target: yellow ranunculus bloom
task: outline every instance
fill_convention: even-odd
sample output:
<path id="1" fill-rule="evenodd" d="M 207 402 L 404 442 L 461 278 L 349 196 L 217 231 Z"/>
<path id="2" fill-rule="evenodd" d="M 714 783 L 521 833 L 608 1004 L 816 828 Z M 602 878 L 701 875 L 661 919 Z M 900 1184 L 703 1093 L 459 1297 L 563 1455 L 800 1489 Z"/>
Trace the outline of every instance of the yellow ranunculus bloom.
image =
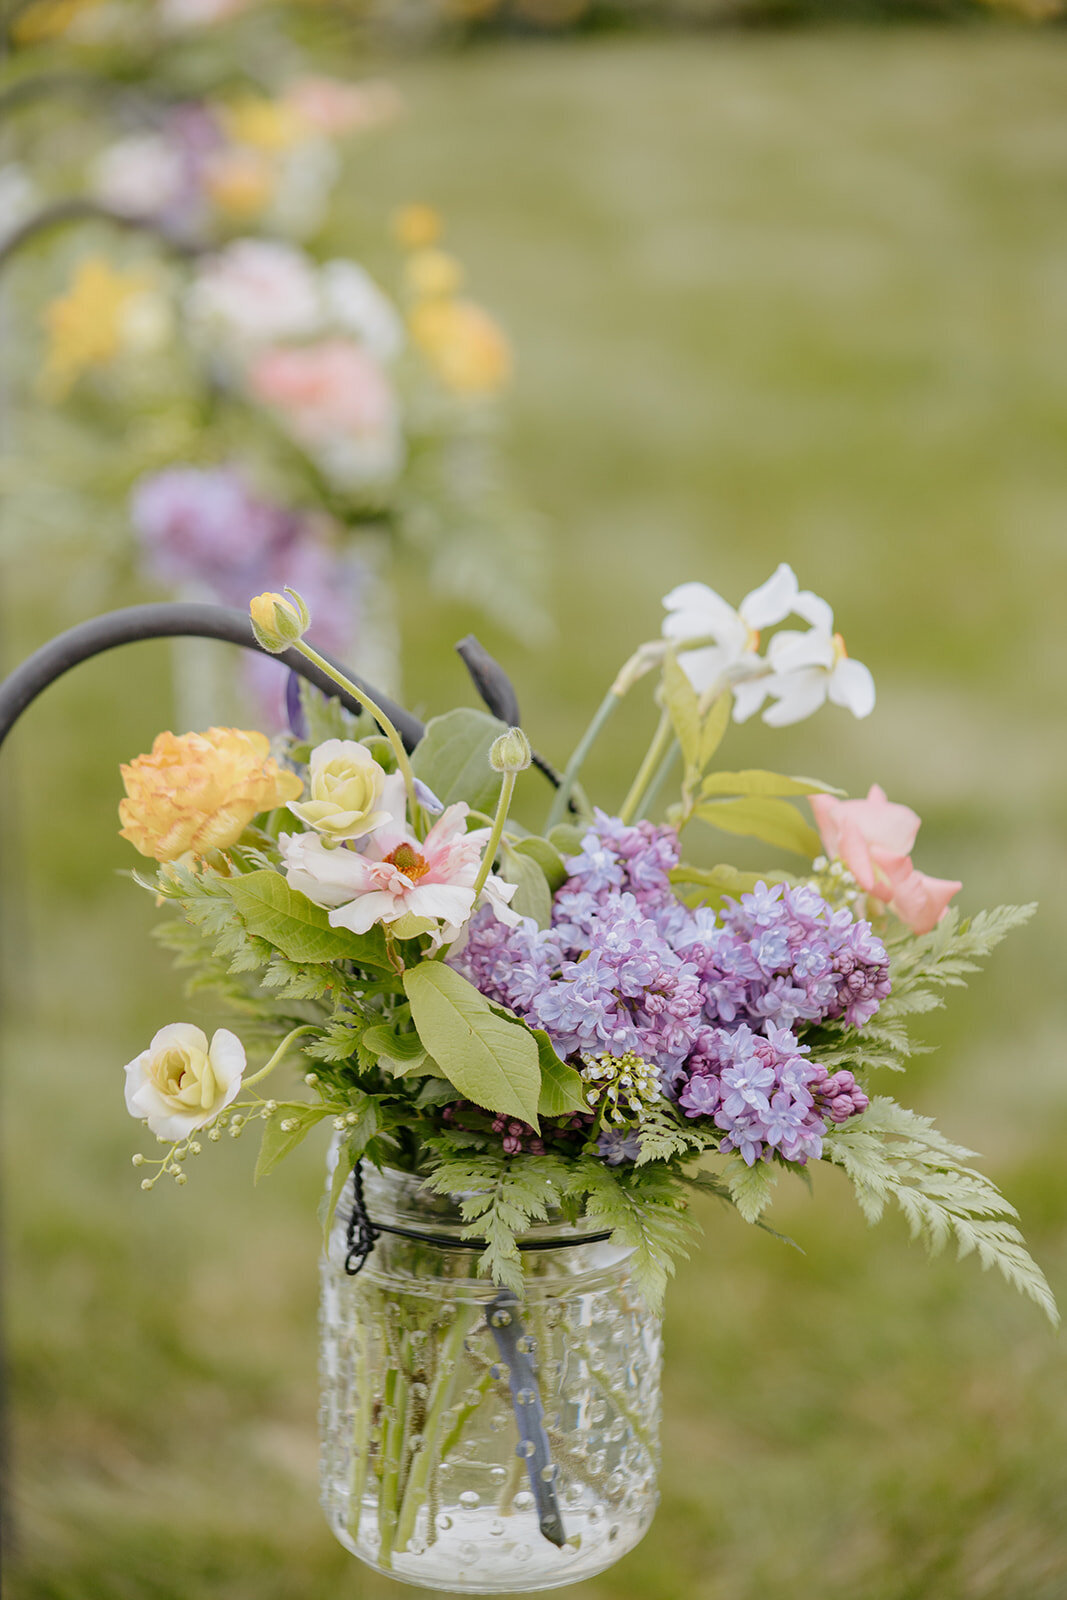
<path id="1" fill-rule="evenodd" d="M 255 150 L 230 147 L 211 160 L 206 169 L 205 185 L 211 200 L 226 214 L 236 217 L 256 216 L 269 205 L 274 196 L 276 175 L 271 161 Z"/>
<path id="2" fill-rule="evenodd" d="M 512 370 L 512 356 L 510 346 L 501 328 L 486 311 L 469 300 L 423 300 L 409 314 L 409 326 L 413 340 L 443 383 L 457 393 L 471 395 L 496 393 L 509 381 Z"/>
<path id="3" fill-rule="evenodd" d="M 84 370 L 107 364 L 120 353 L 138 306 L 150 288 L 150 278 L 143 268 L 117 272 L 104 257 L 95 256 L 82 260 L 66 293 L 52 301 L 42 314 L 49 338 L 47 361 L 42 377 L 47 392 L 60 399 Z"/>
<path id="4" fill-rule="evenodd" d="M 389 810 L 378 808 L 387 774 L 366 748 L 356 741 L 331 739 L 318 746 L 311 754 L 309 770 L 310 799 L 289 805 L 289 810 L 327 839 L 337 841 L 362 837 L 393 818 Z"/>
<path id="5" fill-rule="evenodd" d="M 440 238 L 443 232 L 443 222 L 439 213 L 432 207 L 422 204 L 411 204 L 401 208 L 392 215 L 391 223 L 393 234 L 402 246 L 409 249 L 423 249 L 434 245 Z"/>
<path id="6" fill-rule="evenodd" d="M 98 5 L 101 0 L 31 0 L 30 4 L 21 9 L 11 22 L 11 35 L 17 45 L 27 46 L 63 36 L 81 16 Z"/>
<path id="7" fill-rule="evenodd" d="M 120 768 L 127 797 L 119 803 L 121 833 L 141 854 L 169 863 L 189 851 L 199 857 L 231 847 L 256 815 L 298 798 L 304 789 L 299 777 L 279 767 L 270 754 L 269 740 L 261 732 L 212 727 L 206 732 L 176 736 L 168 731 L 157 736 L 151 752 Z"/>

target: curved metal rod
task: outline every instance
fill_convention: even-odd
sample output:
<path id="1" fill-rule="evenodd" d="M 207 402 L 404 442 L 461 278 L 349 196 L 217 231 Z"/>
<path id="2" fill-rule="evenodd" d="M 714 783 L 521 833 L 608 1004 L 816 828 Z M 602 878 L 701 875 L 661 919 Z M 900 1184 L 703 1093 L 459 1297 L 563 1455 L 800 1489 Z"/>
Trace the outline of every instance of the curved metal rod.
<path id="1" fill-rule="evenodd" d="M 0 746 L 23 711 L 52 683 L 79 663 L 121 645 L 142 640 L 186 636 L 220 639 L 263 654 L 255 640 L 247 613 L 202 603 L 154 603 L 116 610 L 73 627 L 37 650 L 0 685 Z M 351 673 L 325 652 L 321 654 L 347 675 L 390 716 L 408 750 L 415 748 L 425 729 L 421 721 Z M 324 673 L 293 648 L 275 658 L 356 714 L 363 708 Z"/>

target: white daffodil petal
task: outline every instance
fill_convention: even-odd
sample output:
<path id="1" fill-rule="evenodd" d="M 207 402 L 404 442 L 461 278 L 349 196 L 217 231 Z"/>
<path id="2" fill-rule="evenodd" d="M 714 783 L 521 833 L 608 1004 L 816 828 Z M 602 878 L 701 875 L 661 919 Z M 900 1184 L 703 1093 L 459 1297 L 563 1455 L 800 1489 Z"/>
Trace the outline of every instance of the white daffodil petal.
<path id="1" fill-rule="evenodd" d="M 704 693 L 721 680 L 732 659 L 728 651 L 710 647 L 703 650 L 682 653 L 678 656 L 678 661 L 693 687 L 699 693 Z"/>
<path id="2" fill-rule="evenodd" d="M 874 708 L 876 696 L 874 681 L 869 669 L 861 662 L 846 657 L 838 661 L 830 676 L 828 687 L 829 699 L 835 704 L 847 708 L 859 719 L 869 715 Z"/>
<path id="3" fill-rule="evenodd" d="M 814 627 L 832 636 L 833 632 L 833 610 L 827 602 L 810 590 L 797 592 L 793 604 L 793 612 Z"/>
<path id="4" fill-rule="evenodd" d="M 769 678 L 765 677 L 741 681 L 733 686 L 734 701 L 732 714 L 735 722 L 741 723 L 747 720 L 760 709 L 767 697 Z"/>
<path id="5" fill-rule="evenodd" d="M 833 668 L 836 656 L 832 638 L 820 630 L 813 628 L 803 633 L 791 630 L 782 630 L 773 637 L 768 647 L 767 659 L 776 674 L 786 675 L 816 667 L 828 672 Z"/>
<path id="6" fill-rule="evenodd" d="M 668 612 L 663 624 L 663 637 L 678 640 L 712 637 L 728 647 L 738 641 L 737 647 L 742 649 L 747 638 L 747 626 L 733 607 L 708 586 L 694 582 L 681 585 L 664 599 Z"/>
<path id="7" fill-rule="evenodd" d="M 738 610 L 740 615 L 750 627 L 759 630 L 782 621 L 793 609 L 798 586 L 796 577 L 791 567 L 786 563 L 781 563 L 771 577 L 763 584 L 744 597 Z"/>
<path id="8" fill-rule="evenodd" d="M 775 703 L 764 710 L 762 719 L 768 726 L 783 727 L 804 720 L 820 708 L 825 701 L 829 682 L 828 674 L 816 667 L 811 667 L 788 675 L 776 676 L 767 680 L 769 693 L 775 697 Z"/>

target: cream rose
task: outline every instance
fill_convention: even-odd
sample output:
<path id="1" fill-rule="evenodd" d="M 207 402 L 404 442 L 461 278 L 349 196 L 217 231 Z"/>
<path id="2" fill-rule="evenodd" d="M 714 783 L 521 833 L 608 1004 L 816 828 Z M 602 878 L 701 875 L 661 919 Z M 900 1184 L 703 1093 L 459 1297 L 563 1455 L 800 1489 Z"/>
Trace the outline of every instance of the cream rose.
<path id="1" fill-rule="evenodd" d="M 217 1029 L 210 1043 L 202 1030 L 192 1024 L 178 1023 L 165 1026 L 155 1034 L 148 1049 L 126 1065 L 126 1106 L 132 1115 L 147 1122 L 149 1129 L 164 1140 L 181 1141 L 212 1121 L 237 1096 L 246 1064 L 245 1050 L 239 1039 L 227 1029 Z"/>
<path id="2" fill-rule="evenodd" d="M 329 840 L 339 841 L 363 837 L 393 819 L 391 812 L 380 805 L 387 774 L 364 746 L 356 741 L 332 739 L 322 743 L 312 752 L 309 767 L 310 800 L 289 804 L 289 809 L 307 825 Z"/>

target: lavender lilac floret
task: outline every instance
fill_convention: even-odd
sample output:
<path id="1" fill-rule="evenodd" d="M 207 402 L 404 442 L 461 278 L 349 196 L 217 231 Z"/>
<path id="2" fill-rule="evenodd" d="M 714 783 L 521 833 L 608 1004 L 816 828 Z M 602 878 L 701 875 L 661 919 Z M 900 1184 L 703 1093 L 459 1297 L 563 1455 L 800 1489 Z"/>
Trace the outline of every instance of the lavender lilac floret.
<path id="1" fill-rule="evenodd" d="M 810 886 L 759 885 L 726 906 L 718 919 L 706 907 L 691 911 L 676 899 L 668 876 L 679 857 L 676 831 L 644 822 L 629 826 L 598 811 L 577 855 L 566 860 L 569 877 L 554 898 L 551 927 L 541 930 L 528 918 L 517 928 L 504 927 L 485 909 L 474 918 L 466 945 L 453 961 L 481 991 L 547 1033 L 562 1057 L 621 1057 L 631 1052 L 657 1071 L 663 1092 L 690 1118 L 710 1118 L 723 1133 L 722 1150 L 737 1150 L 748 1164 L 776 1153 L 795 1164 L 819 1157 L 828 1121 L 840 1122 L 867 1109 L 867 1099 L 849 1071 L 833 1074 L 807 1059 L 809 1050 L 797 1037 L 796 1029 L 832 1019 L 860 1029 L 890 992 L 887 952 L 867 923 L 854 921 L 848 908 L 835 910 Z M 600 1136 L 600 1154 L 610 1165 L 636 1157 L 636 1134 L 615 1130 Z"/>

